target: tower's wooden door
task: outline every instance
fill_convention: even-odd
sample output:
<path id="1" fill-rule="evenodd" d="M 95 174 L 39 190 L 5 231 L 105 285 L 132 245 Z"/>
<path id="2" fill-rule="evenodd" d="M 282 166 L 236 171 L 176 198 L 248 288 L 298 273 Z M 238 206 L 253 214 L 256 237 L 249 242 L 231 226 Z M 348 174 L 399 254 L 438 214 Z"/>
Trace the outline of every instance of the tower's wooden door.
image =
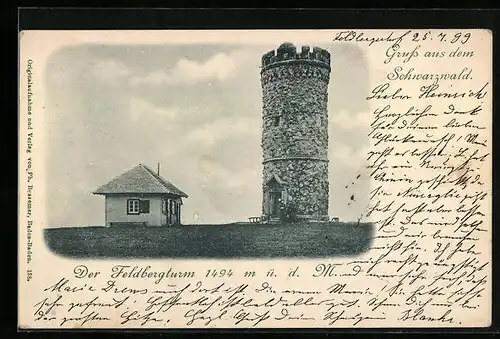
<path id="1" fill-rule="evenodd" d="M 270 192 L 270 214 L 272 218 L 276 218 L 279 217 L 280 206 L 281 192 Z"/>

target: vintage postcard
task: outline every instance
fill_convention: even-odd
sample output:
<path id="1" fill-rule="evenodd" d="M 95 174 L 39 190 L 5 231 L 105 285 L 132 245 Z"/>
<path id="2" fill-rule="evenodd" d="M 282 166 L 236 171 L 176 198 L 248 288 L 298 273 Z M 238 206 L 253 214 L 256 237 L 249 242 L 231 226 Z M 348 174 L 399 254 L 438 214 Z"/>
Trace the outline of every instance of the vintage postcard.
<path id="1" fill-rule="evenodd" d="M 492 320 L 492 33 L 487 30 L 405 30 L 43 31 L 20 32 L 19 189 L 19 266 L 18 325 L 20 329 L 275 328 L 489 327 Z"/>

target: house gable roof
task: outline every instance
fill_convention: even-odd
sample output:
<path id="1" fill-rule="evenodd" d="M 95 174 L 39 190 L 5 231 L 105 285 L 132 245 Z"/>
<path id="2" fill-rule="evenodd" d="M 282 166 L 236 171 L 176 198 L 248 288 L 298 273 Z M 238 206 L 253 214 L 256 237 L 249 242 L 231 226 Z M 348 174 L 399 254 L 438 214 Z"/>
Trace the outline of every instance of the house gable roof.
<path id="1" fill-rule="evenodd" d="M 188 196 L 174 185 L 157 174 L 145 165 L 139 164 L 137 166 L 113 179 L 93 192 L 95 194 L 121 194 L 125 193 L 146 194 L 172 194 L 187 198 Z"/>

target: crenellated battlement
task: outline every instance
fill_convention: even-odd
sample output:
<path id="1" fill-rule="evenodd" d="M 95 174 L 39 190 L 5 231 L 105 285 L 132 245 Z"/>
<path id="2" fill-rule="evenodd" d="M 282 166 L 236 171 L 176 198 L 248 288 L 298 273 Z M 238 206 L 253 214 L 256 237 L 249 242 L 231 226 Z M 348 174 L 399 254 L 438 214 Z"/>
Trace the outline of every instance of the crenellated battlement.
<path id="1" fill-rule="evenodd" d="M 291 43 L 287 42 L 279 46 L 278 50 L 272 50 L 262 56 L 262 72 L 266 69 L 286 63 L 295 61 L 302 62 L 311 62 L 320 66 L 330 69 L 330 54 L 327 50 L 317 47 L 310 48 L 309 46 L 302 46 L 300 52 L 297 51 L 297 47 Z"/>

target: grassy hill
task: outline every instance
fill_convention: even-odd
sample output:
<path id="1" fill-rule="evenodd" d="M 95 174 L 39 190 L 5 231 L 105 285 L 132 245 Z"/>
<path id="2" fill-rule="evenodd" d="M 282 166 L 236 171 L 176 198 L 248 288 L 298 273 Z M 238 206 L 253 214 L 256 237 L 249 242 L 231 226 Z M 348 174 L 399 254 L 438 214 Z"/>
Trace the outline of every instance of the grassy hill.
<path id="1" fill-rule="evenodd" d="M 260 258 L 355 256 L 369 249 L 373 233 L 373 225 L 368 223 L 355 223 L 329 222 L 326 223 L 264 224 L 190 225 L 175 227 L 117 227 L 113 228 L 97 227 L 80 227 L 44 229 L 46 245 L 55 253 L 69 257 L 92 258 Z"/>

